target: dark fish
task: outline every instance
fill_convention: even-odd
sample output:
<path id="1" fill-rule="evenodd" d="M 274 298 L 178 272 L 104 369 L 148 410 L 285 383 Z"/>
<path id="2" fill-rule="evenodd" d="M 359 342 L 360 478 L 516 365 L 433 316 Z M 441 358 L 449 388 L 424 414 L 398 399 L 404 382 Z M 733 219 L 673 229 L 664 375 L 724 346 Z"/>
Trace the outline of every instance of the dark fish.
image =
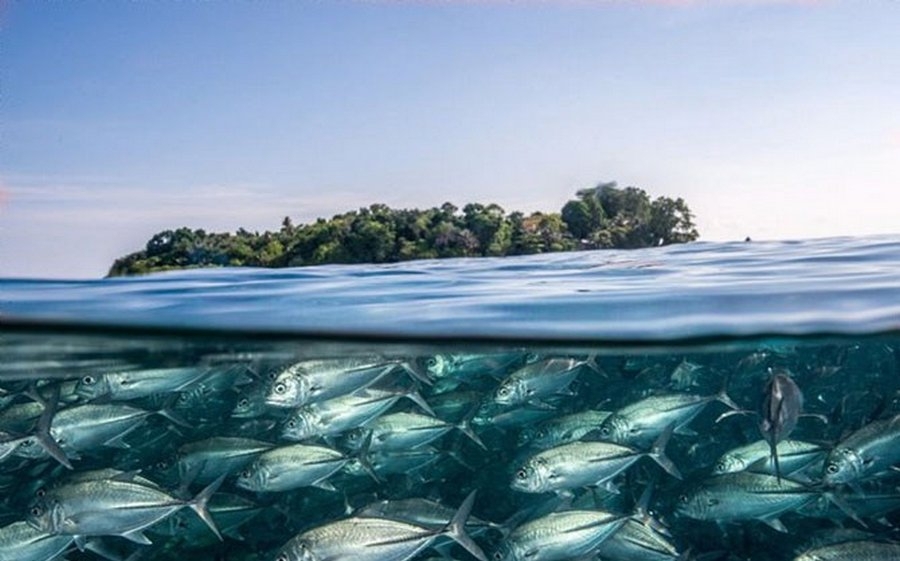
<path id="1" fill-rule="evenodd" d="M 773 460 L 777 479 L 781 481 L 781 471 L 778 457 L 777 444 L 791 433 L 796 426 L 803 407 L 803 396 L 800 389 L 786 371 L 778 371 L 771 376 L 764 390 L 761 407 L 759 428 L 764 438 L 769 444 L 770 454 Z"/>

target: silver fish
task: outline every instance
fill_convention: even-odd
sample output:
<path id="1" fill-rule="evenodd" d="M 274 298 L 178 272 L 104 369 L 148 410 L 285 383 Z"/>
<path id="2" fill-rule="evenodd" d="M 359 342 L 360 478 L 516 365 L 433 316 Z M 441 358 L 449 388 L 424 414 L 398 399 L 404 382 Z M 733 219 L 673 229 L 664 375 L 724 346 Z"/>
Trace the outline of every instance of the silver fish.
<path id="1" fill-rule="evenodd" d="M 314 486 L 329 490 L 336 489 L 325 480 L 348 463 L 349 458 L 337 451 L 323 446 L 296 444 L 275 448 L 263 453 L 246 469 L 242 471 L 236 481 L 238 487 L 252 491 L 265 492 L 287 491 L 309 486 Z"/>
<path id="2" fill-rule="evenodd" d="M 86 399 L 94 399 L 106 396 L 110 399 L 119 401 L 136 399 L 149 396 L 158 393 L 164 393 L 180 391 L 210 374 L 211 370 L 207 367 L 190 366 L 186 367 L 134 370 L 83 375 L 77 382 L 75 389 L 76 394 Z"/>
<path id="3" fill-rule="evenodd" d="M 602 511 L 588 510 L 570 510 L 550 514 L 518 526 L 507 536 L 493 556 L 494 561 L 559 561 L 584 558 L 595 553 L 601 544 L 625 524 L 627 517 Z"/>
<path id="4" fill-rule="evenodd" d="M 454 510 L 438 502 L 420 498 L 410 498 L 412 499 L 388 500 L 383 500 L 365 506 L 354 513 L 354 516 L 386 518 L 406 522 L 435 530 L 440 530 L 447 526 L 453 517 Z M 470 515 L 466 521 L 466 528 L 470 535 L 476 536 L 490 529 L 503 530 L 501 526 Z"/>
<path id="5" fill-rule="evenodd" d="M 103 480 L 89 479 L 49 489 L 29 506 L 28 523 L 37 529 L 52 534 L 74 535 L 77 542 L 87 536 L 121 536 L 141 544 L 150 543 L 142 531 L 185 507 L 193 509 L 216 535 L 222 538 L 206 507 L 209 499 L 221 483 L 221 478 L 206 488 L 191 500 L 181 500 L 154 486 L 149 486 L 125 479 L 112 478 Z"/>
<path id="6" fill-rule="evenodd" d="M 674 561 L 680 558 L 680 553 L 672 542 L 662 533 L 651 525 L 629 517 L 622 527 L 601 543 L 596 551 L 598 558 L 604 561 Z"/>
<path id="7" fill-rule="evenodd" d="M 286 408 L 298 407 L 308 403 L 322 401 L 350 393 L 368 387 L 396 368 L 402 365 L 400 361 L 387 361 L 379 357 L 372 358 L 360 358 L 309 360 L 298 362 L 282 370 L 269 385 L 265 402 L 272 406 Z"/>
<path id="8" fill-rule="evenodd" d="M 765 440 L 760 440 L 731 450 L 721 456 L 717 461 L 713 470 L 713 474 L 718 475 L 748 470 L 776 475 L 776 470 L 773 457 L 770 453 L 769 443 Z M 787 477 L 810 467 L 814 464 L 823 460 L 828 450 L 821 445 L 797 440 L 783 440 L 776 445 L 781 468 L 781 474 Z"/>
<path id="9" fill-rule="evenodd" d="M 507 407 L 524 404 L 542 405 L 544 398 L 560 394 L 568 395 L 572 394 L 567 388 L 577 377 L 583 366 L 588 365 L 586 361 L 580 361 L 573 358 L 548 358 L 525 366 L 514 372 L 503 380 L 493 395 L 494 403 Z"/>
<path id="10" fill-rule="evenodd" d="M 512 489 L 525 492 L 535 493 L 568 491 L 582 487 L 604 485 L 644 456 L 648 456 L 676 478 L 681 477 L 676 467 L 665 455 L 664 448 L 671 435 L 672 427 L 668 428 L 654 444 L 650 451 L 641 451 L 627 446 L 606 442 L 586 442 L 582 441 L 565 444 L 545 450 L 531 457 L 516 472 L 511 485 Z"/>
<path id="11" fill-rule="evenodd" d="M 274 561 L 407 561 L 430 546 L 441 536 L 450 537 L 481 561 L 487 561 L 483 551 L 465 532 L 465 523 L 474 502 L 475 494 L 473 490 L 445 528 L 435 530 L 409 523 L 376 517 L 353 517 L 322 525 L 299 534 L 282 547 Z"/>
<path id="12" fill-rule="evenodd" d="M 794 511 L 816 500 L 821 494 L 799 483 L 785 479 L 780 480 L 772 475 L 749 472 L 738 472 L 725 474 L 708 479 L 691 491 L 680 496 L 675 514 L 695 519 L 722 522 L 758 520 L 781 532 L 788 532 L 778 518 L 783 512 Z"/>
<path id="13" fill-rule="evenodd" d="M 891 419 L 872 422 L 851 434 L 836 445 L 826 458 L 823 474 L 823 481 L 830 485 L 854 482 L 877 475 L 889 469 L 900 461 L 900 414 Z"/>
<path id="14" fill-rule="evenodd" d="M 176 466 L 181 481 L 189 480 L 201 484 L 208 484 L 222 476 L 240 471 L 251 463 L 263 453 L 275 447 L 274 444 L 253 439 L 237 437 L 221 437 L 217 436 L 202 440 L 185 444 L 179 448 Z"/>
<path id="15" fill-rule="evenodd" d="M 366 426 L 348 432 L 343 440 L 344 445 L 351 450 L 358 450 L 367 437 L 371 433 L 371 451 L 389 451 L 410 449 L 425 445 L 439 438 L 454 428 L 458 428 L 477 444 L 484 448 L 479 438 L 465 424 L 453 425 L 436 418 L 415 413 L 403 412 L 399 412 L 381 416 Z"/>
<path id="16" fill-rule="evenodd" d="M 719 401 L 734 409 L 740 409 L 723 390 L 719 393 L 711 396 L 699 396 L 691 394 L 668 394 L 648 397 L 619 409 L 606 419 L 598 431 L 599 439 L 640 447 L 649 446 L 668 426 L 674 424 L 676 434 L 694 434 L 687 426 L 710 402 Z"/>
<path id="17" fill-rule="evenodd" d="M 127 448 L 128 444 L 124 441 L 124 437 L 137 428 L 156 412 L 137 408 L 129 405 L 116 403 L 104 404 L 93 404 L 89 403 L 65 408 L 54 415 L 48 432 L 70 459 L 78 459 L 83 452 L 91 451 L 103 446 L 112 447 Z M 37 446 L 19 447 L 17 454 L 25 457 L 36 458 L 47 457 L 46 451 Z"/>
<path id="18" fill-rule="evenodd" d="M 69 535 L 54 535 L 34 528 L 25 521 L 19 521 L 0 528 L 0 561 L 51 561 L 62 555 L 73 542 L 73 537 Z"/>
<path id="19" fill-rule="evenodd" d="M 512 368 L 518 367 L 526 362 L 529 356 L 526 352 L 511 352 L 507 353 L 469 354 L 465 353 L 437 354 L 419 359 L 420 364 L 435 382 L 435 387 L 440 391 L 449 391 L 464 383 L 469 383 L 485 378 L 499 378 L 503 376 Z"/>
<path id="20" fill-rule="evenodd" d="M 518 442 L 519 446 L 529 445 L 536 448 L 545 449 L 559 445 L 576 441 L 593 431 L 598 429 L 612 412 L 597 410 L 588 410 L 543 421 L 533 427 L 525 427 L 519 432 Z"/>
<path id="21" fill-rule="evenodd" d="M 900 561 L 900 544 L 869 541 L 850 541 L 821 547 L 809 550 L 795 557 L 793 561 Z"/>
<path id="22" fill-rule="evenodd" d="M 287 440 L 300 441 L 315 437 L 334 436 L 356 427 L 365 426 L 389 409 L 403 397 L 407 397 L 416 403 L 427 412 L 431 412 L 430 408 L 416 390 L 394 391 L 367 388 L 353 393 L 328 400 L 309 404 L 292 412 L 282 425 L 281 436 Z"/>

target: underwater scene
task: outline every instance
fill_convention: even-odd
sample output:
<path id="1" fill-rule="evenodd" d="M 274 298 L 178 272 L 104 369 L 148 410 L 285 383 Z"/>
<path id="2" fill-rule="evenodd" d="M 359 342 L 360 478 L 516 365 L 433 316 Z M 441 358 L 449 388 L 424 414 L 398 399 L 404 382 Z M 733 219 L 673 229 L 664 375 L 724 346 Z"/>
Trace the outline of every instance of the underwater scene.
<path id="1" fill-rule="evenodd" d="M 625 561 L 704 560 L 900 560 L 900 337 L 757 338 L 675 346 L 435 343 L 144 334 L 128 330 L 61 332 L 31 328 L 0 331 L 0 561 L 184 559 L 292 561 L 399 561 L 425 559 L 520 561 L 589 560 Z"/>

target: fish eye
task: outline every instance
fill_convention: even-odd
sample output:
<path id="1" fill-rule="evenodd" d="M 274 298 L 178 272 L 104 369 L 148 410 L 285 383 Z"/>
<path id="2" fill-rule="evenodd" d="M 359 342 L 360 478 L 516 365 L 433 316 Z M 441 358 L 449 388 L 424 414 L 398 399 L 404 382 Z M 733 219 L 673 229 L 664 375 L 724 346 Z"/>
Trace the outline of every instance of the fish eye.
<path id="1" fill-rule="evenodd" d="M 276 558 L 276 561 L 289 561 L 289 558 L 287 554 L 283 553 Z"/>
<path id="2" fill-rule="evenodd" d="M 707 499 L 707 505 L 710 506 L 715 506 L 719 504 L 719 500 L 715 498 L 711 497 Z"/>
<path id="3" fill-rule="evenodd" d="M 429 357 L 426 361 L 426 366 L 431 367 L 433 367 L 437 365 L 437 359 L 434 357 Z"/>
<path id="4" fill-rule="evenodd" d="M 96 381 L 94 377 L 90 375 L 87 375 L 82 378 L 82 383 L 86 385 L 93 385 Z"/>
<path id="5" fill-rule="evenodd" d="M 291 419 L 287 421 L 286 425 L 290 428 L 295 428 L 297 424 L 295 420 L 293 419 Z"/>
<path id="6" fill-rule="evenodd" d="M 243 479 L 249 479 L 252 475 L 250 470 L 244 470 L 240 473 L 239 477 Z"/>
<path id="7" fill-rule="evenodd" d="M 493 559 L 497 561 L 502 561 L 503 557 L 502 553 L 499 551 L 498 551 L 493 554 Z"/>
<path id="8" fill-rule="evenodd" d="M 38 517 L 42 515 L 44 511 L 41 507 L 37 506 L 33 506 L 30 510 L 30 514 L 34 517 Z"/>
<path id="9" fill-rule="evenodd" d="M 517 479 L 526 479 L 527 477 L 527 471 L 524 469 L 519 469 L 516 474 Z"/>
<path id="10" fill-rule="evenodd" d="M 247 398 L 243 398 L 238 402 L 238 406 L 242 408 L 245 408 L 249 406 L 249 401 Z"/>
<path id="11" fill-rule="evenodd" d="M 536 438 L 542 439 L 546 437 L 546 431 L 542 429 L 538 429 L 535 433 Z"/>
<path id="12" fill-rule="evenodd" d="M 678 497 L 679 502 L 686 504 L 687 502 L 688 504 L 688 496 L 685 494 L 683 494 Z"/>
<path id="13" fill-rule="evenodd" d="M 503 386 L 498 389 L 498 395 L 503 396 L 507 395 L 509 393 L 509 389 L 505 386 Z"/>
<path id="14" fill-rule="evenodd" d="M 274 386 L 274 392 L 278 394 L 282 394 L 286 392 L 286 387 L 284 383 L 279 383 Z"/>
<path id="15" fill-rule="evenodd" d="M 610 434 L 610 430 L 609 427 L 601 427 L 600 430 L 600 434 L 604 436 L 608 436 Z"/>
<path id="16" fill-rule="evenodd" d="M 727 467 L 726 463 L 723 461 L 716 463 L 715 469 L 720 472 L 722 472 L 726 471 Z"/>
<path id="17" fill-rule="evenodd" d="M 839 470 L 838 466 L 833 463 L 831 463 L 826 466 L 826 472 L 830 474 L 834 474 L 838 472 Z"/>
<path id="18" fill-rule="evenodd" d="M 35 491 L 35 496 L 39 498 L 45 497 L 46 493 L 46 491 L 44 487 L 37 489 L 36 493 Z"/>

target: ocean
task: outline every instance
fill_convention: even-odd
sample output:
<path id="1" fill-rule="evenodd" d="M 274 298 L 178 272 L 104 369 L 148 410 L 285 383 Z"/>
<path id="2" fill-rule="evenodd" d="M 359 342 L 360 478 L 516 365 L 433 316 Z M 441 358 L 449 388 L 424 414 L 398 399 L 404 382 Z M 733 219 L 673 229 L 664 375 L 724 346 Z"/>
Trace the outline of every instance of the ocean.
<path id="1" fill-rule="evenodd" d="M 401 561 L 436 558 L 504 561 L 607 560 L 900 560 L 900 274 L 900 236 L 778 242 L 696 243 L 650 249 L 287 269 L 208 269 L 89 281 L 0 278 L 0 560 L 198 559 L 288 561 Z"/>

